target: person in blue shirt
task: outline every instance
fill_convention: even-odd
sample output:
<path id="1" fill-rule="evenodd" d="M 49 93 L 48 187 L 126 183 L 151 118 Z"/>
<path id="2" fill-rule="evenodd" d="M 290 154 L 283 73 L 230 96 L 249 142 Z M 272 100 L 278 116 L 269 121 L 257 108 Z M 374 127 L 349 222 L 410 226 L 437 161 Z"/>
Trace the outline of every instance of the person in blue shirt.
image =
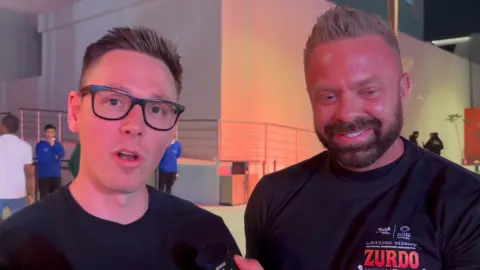
<path id="1" fill-rule="evenodd" d="M 176 181 L 178 173 L 178 159 L 181 155 L 182 148 L 180 143 L 175 139 L 173 139 L 170 146 L 166 149 L 164 154 L 160 162 L 159 166 L 159 170 L 158 189 L 167 193 L 170 194 L 174 183 Z"/>
<path id="2" fill-rule="evenodd" d="M 38 182 L 40 194 L 40 200 L 60 188 L 61 184 L 61 159 L 64 158 L 65 154 L 64 148 L 61 143 L 56 140 L 56 128 L 51 124 L 47 124 L 44 129 L 45 133 L 45 138 L 38 142 L 35 149 L 37 161 L 37 169 L 39 181 Z"/>

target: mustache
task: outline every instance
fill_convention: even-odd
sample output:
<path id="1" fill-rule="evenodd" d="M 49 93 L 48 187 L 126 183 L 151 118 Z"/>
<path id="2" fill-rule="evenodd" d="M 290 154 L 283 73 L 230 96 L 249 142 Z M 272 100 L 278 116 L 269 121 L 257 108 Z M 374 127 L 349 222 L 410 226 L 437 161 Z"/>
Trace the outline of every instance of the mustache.
<path id="1" fill-rule="evenodd" d="M 358 131 L 360 130 L 371 129 L 377 130 L 381 128 L 382 124 L 381 120 L 370 118 L 372 119 L 362 118 L 357 118 L 350 122 L 339 121 L 332 123 L 326 125 L 325 130 L 326 134 L 331 135 L 334 133 L 346 133 Z"/>

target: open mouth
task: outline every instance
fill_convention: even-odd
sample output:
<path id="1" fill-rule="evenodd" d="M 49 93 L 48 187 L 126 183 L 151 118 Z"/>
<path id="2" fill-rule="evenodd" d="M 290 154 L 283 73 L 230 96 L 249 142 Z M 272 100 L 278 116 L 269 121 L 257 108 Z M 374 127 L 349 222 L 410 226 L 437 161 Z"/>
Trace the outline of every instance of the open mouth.
<path id="1" fill-rule="evenodd" d="M 139 156 L 136 154 L 131 152 L 121 151 L 117 153 L 117 155 L 120 159 L 130 161 L 135 161 L 139 159 Z"/>

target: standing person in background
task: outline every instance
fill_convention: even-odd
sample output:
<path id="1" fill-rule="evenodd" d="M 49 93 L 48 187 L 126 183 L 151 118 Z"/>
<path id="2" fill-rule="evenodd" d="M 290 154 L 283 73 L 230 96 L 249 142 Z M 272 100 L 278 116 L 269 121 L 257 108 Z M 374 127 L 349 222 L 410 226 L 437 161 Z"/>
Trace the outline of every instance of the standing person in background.
<path id="1" fill-rule="evenodd" d="M 434 133 L 430 133 L 430 138 L 424 146 L 425 149 L 429 151 L 438 155 L 441 155 L 441 152 L 443 149 L 444 148 L 442 140 L 440 139 L 438 133 L 436 132 L 432 132 Z"/>
<path id="2" fill-rule="evenodd" d="M 38 172 L 40 197 L 41 199 L 54 192 L 61 187 L 61 159 L 64 158 L 65 154 L 64 148 L 61 143 L 56 140 L 56 128 L 51 124 L 47 124 L 44 129 L 45 133 L 45 138 L 38 142 L 36 146 L 37 170 Z"/>
<path id="3" fill-rule="evenodd" d="M 27 143 L 14 134 L 18 131 L 19 126 L 19 122 L 18 118 L 12 115 L 7 115 L 2 120 L 0 127 L 0 158 L 0 221 L 2 220 L 2 216 L 4 208 L 9 208 L 10 212 L 13 214 L 27 206 L 27 204 L 34 201 L 34 189 L 35 177 L 33 164 L 32 147 Z"/>
<path id="4" fill-rule="evenodd" d="M 409 141 L 414 144 L 418 146 L 419 145 L 418 142 L 419 132 L 417 131 L 413 131 L 411 135 L 409 137 Z"/>
<path id="5" fill-rule="evenodd" d="M 171 142 L 170 146 L 166 149 L 164 154 L 159 165 L 159 174 L 158 189 L 167 193 L 170 194 L 174 183 L 176 181 L 178 173 L 178 159 L 181 155 L 182 147 L 178 140 L 174 138 Z"/>
<path id="6" fill-rule="evenodd" d="M 76 178 L 78 174 L 79 170 L 80 160 L 80 143 L 77 143 L 73 153 L 71 155 L 70 159 L 68 163 L 68 168 L 69 170 L 72 174 L 73 178 Z"/>

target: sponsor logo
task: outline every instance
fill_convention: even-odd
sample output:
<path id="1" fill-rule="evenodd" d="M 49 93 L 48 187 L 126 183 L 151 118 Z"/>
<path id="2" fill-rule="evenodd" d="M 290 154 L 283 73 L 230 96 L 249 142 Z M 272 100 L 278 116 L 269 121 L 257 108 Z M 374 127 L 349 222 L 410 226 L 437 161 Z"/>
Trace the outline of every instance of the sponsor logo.
<path id="1" fill-rule="evenodd" d="M 381 227 L 377 229 L 376 233 L 379 234 L 386 235 L 390 235 L 392 231 L 392 229 L 389 225 L 388 227 Z"/>
<path id="2" fill-rule="evenodd" d="M 399 228 L 399 232 L 397 234 L 397 238 L 401 239 L 410 240 L 411 238 L 410 227 L 409 227 L 405 225 Z"/>
<path id="3" fill-rule="evenodd" d="M 365 258 L 364 267 L 384 268 L 407 269 L 418 269 L 420 265 L 418 252 L 414 251 L 406 250 L 382 249 L 365 249 Z"/>

